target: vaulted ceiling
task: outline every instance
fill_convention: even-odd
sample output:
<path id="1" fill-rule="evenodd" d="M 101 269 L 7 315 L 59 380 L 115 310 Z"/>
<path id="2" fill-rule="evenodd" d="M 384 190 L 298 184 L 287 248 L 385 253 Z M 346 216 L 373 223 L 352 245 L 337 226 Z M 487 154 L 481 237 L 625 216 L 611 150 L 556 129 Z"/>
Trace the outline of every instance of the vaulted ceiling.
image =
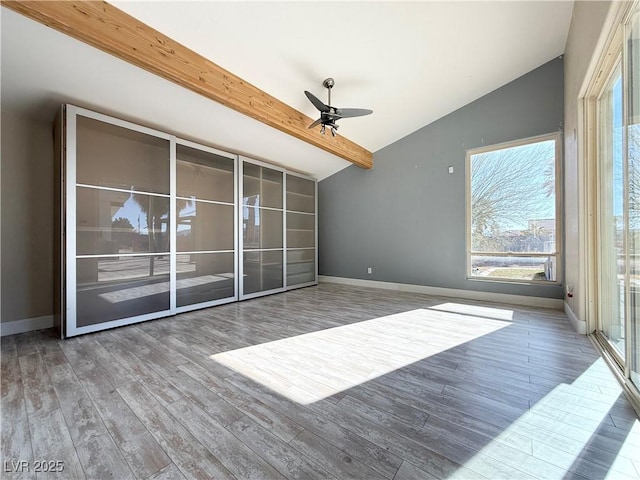
<path id="1" fill-rule="evenodd" d="M 110 2 L 119 8 L 310 117 L 317 118 L 317 112 L 302 93 L 306 89 L 326 100 L 322 81 L 331 75 L 336 81 L 331 103 L 338 106 L 372 108 L 374 115 L 342 120 L 339 133 L 374 152 L 564 53 L 573 2 L 558 1 L 516 2 L 197 2 L 143 2 Z M 1 12 L 2 108 L 50 122 L 59 103 L 73 103 L 165 130 L 190 139 L 279 164 L 323 178 L 349 165 L 346 161 L 46 27 L 2 7 Z"/>

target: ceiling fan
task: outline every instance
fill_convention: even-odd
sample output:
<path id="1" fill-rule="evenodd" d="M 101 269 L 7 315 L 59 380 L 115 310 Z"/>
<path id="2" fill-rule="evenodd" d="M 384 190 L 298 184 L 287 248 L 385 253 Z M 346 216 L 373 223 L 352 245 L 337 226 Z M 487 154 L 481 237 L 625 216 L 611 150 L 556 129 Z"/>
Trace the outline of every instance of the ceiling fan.
<path id="1" fill-rule="evenodd" d="M 373 111 L 369 109 L 345 108 L 339 108 L 331 106 L 331 90 L 335 84 L 334 78 L 328 78 L 324 80 L 323 85 L 328 91 L 328 104 L 326 105 L 309 91 L 304 92 L 307 97 L 311 102 L 320 112 L 320 118 L 313 122 L 308 128 L 313 128 L 321 124 L 320 134 L 325 134 L 326 127 L 330 128 L 331 133 L 335 138 L 339 126 L 335 122 L 342 118 L 346 118 L 362 116 L 371 114 Z"/>

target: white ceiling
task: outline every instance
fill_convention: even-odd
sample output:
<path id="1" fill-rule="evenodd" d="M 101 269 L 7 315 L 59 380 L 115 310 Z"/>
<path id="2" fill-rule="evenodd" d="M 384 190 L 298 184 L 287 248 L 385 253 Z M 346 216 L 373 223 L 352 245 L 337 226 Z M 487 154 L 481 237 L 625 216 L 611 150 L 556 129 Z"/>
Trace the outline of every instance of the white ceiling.
<path id="1" fill-rule="evenodd" d="M 111 3 L 314 119 L 318 114 L 302 92 L 307 89 L 326 101 L 322 80 L 330 76 L 336 80 L 331 102 L 338 107 L 372 108 L 374 115 L 341 121 L 340 133 L 374 152 L 522 75 L 563 53 L 572 11 L 572 1 L 412 2 L 185 2 L 140 1 Z M 54 31 L 1 8 L 2 59 L 2 108 L 50 120 L 60 102 L 74 103 L 151 126 L 221 148 L 273 162 L 322 178 L 348 166 L 347 162 Z"/>

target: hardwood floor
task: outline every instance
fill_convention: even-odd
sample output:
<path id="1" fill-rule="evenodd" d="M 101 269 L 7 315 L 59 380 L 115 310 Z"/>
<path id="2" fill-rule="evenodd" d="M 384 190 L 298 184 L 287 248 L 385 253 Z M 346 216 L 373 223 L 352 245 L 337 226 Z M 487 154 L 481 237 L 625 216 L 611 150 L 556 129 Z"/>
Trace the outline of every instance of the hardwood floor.
<path id="1" fill-rule="evenodd" d="M 180 479 L 185 478 L 298 479 L 379 479 L 410 480 L 440 478 L 494 479 L 567 478 L 640 478 L 640 423 L 615 380 L 586 337 L 573 333 L 563 312 L 466 301 L 398 292 L 323 284 L 313 287 L 61 341 L 49 330 L 1 338 L 2 478 Z M 63 464 L 63 472 L 35 472 L 36 467 L 57 470 Z"/>

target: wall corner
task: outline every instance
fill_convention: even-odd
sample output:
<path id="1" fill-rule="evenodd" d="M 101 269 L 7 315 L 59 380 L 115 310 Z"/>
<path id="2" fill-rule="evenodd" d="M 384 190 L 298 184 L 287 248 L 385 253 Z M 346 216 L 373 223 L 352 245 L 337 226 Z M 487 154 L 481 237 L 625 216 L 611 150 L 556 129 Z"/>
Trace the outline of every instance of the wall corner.
<path id="1" fill-rule="evenodd" d="M 569 304 L 565 300 L 564 305 L 564 311 L 567 316 L 572 327 L 576 333 L 583 335 L 587 335 L 587 322 L 578 318 L 578 317 L 574 312 Z"/>

